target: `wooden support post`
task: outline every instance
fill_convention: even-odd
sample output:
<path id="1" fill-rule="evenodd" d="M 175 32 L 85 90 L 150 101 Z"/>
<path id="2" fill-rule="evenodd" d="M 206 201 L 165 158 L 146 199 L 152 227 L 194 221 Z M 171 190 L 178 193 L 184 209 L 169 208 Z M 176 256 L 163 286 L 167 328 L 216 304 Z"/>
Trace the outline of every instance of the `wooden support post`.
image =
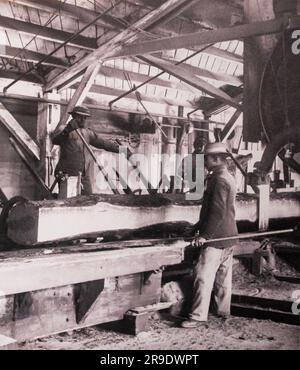
<path id="1" fill-rule="evenodd" d="M 264 265 L 264 257 L 260 249 L 258 249 L 254 251 L 252 258 L 252 274 L 256 276 L 260 276 L 262 274 Z"/>
<path id="2" fill-rule="evenodd" d="M 99 301 L 100 295 L 104 288 L 105 279 L 99 279 L 101 280 L 90 281 L 75 285 L 75 293 L 76 309 L 76 320 L 77 324 L 81 324 L 85 322 L 89 315 L 97 305 L 97 301 Z"/>
<path id="3" fill-rule="evenodd" d="M 264 185 L 259 185 L 257 186 L 259 190 L 258 211 L 258 220 L 259 224 L 258 227 L 260 231 L 263 231 L 268 229 L 269 225 L 269 216 L 270 196 L 270 188 L 269 184 L 262 184 Z"/>
<path id="4" fill-rule="evenodd" d="M 124 317 L 124 321 L 125 329 L 131 334 L 135 335 L 143 331 L 147 331 L 150 329 L 149 322 L 149 318 L 150 314 L 156 311 L 162 310 L 170 308 L 173 304 L 173 302 L 161 302 L 150 305 L 144 306 L 134 308 L 127 311 Z"/>
<path id="5" fill-rule="evenodd" d="M 39 146 L 40 152 L 40 159 L 37 171 L 41 177 L 46 183 L 49 187 L 49 182 L 47 182 L 47 159 L 46 148 L 47 134 L 48 116 L 49 118 L 48 109 L 48 104 L 46 103 L 38 103 L 37 122 L 37 142 Z"/>
<path id="6" fill-rule="evenodd" d="M 228 138 L 235 128 L 238 122 L 238 119 L 241 113 L 243 113 L 239 110 L 236 110 L 235 112 L 230 119 L 223 129 L 221 133 L 221 142 L 225 142 Z"/>
<path id="7" fill-rule="evenodd" d="M 162 166 L 162 178 L 169 178 L 170 182 L 167 190 L 171 190 L 171 176 L 174 176 L 176 163 L 174 161 L 176 153 L 176 128 L 174 127 L 170 127 L 166 126 L 164 129 L 166 132 L 167 136 L 167 140 L 163 139 L 162 150 L 163 157 Z"/>
<path id="8" fill-rule="evenodd" d="M 70 116 L 68 112 L 72 111 L 75 106 L 75 105 L 79 105 L 83 102 L 86 97 L 86 96 L 89 91 L 91 86 L 94 82 L 95 76 L 98 74 L 101 64 L 97 61 L 88 66 L 79 84 L 68 105 L 66 110 L 61 118 L 61 119 L 57 127 L 58 130 L 61 126 L 62 126 L 66 125 Z"/>
<path id="9" fill-rule="evenodd" d="M 58 123 L 60 115 L 61 108 L 59 104 L 55 104 L 46 102 L 39 101 L 38 105 L 37 126 L 36 131 L 37 142 L 39 146 L 40 154 L 40 160 L 37 166 L 37 172 L 41 178 L 49 188 L 55 182 L 53 163 L 53 157 L 51 151 L 52 146 L 51 141 L 49 134 Z M 44 95 L 45 101 L 46 99 L 53 100 L 59 100 L 60 96 L 56 93 L 49 93 Z M 41 191 L 37 188 L 36 193 L 37 199 L 41 198 Z"/>
<path id="10" fill-rule="evenodd" d="M 129 334 L 136 335 L 141 332 L 145 331 L 149 331 L 150 327 L 149 322 L 149 313 L 147 312 L 138 313 L 136 312 L 132 312 L 130 309 L 124 316 L 124 323 L 125 329 Z"/>

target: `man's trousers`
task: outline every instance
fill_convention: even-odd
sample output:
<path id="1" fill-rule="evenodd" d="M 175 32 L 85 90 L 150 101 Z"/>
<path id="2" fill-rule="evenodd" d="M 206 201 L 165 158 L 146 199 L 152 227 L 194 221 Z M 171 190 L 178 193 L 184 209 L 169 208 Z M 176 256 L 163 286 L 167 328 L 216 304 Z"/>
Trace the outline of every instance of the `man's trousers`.
<path id="1" fill-rule="evenodd" d="M 232 275 L 233 247 L 222 249 L 207 246 L 202 249 L 198 262 L 195 268 L 195 277 L 194 284 L 193 301 L 190 318 L 199 321 L 206 321 L 208 317 L 208 313 L 210 304 L 211 297 L 213 306 L 217 314 L 222 315 L 229 315 L 230 311 L 232 286 Z"/>

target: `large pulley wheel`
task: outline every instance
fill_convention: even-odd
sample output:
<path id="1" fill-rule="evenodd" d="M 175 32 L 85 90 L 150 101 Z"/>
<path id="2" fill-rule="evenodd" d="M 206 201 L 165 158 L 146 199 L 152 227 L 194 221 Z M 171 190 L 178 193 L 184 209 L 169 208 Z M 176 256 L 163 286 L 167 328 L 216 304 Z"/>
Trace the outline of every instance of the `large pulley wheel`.
<path id="1" fill-rule="evenodd" d="M 283 33 L 268 62 L 265 67 L 262 77 L 259 96 L 259 108 L 262 127 L 268 142 L 271 143 L 281 137 L 282 146 L 278 148 L 278 155 L 287 165 L 300 174 L 300 162 L 292 157 L 286 157 L 286 151 L 285 147 L 288 145 L 293 145 L 295 154 L 300 152 L 300 88 L 300 54 L 295 54 L 295 42 L 296 42 L 294 30 L 288 30 Z M 288 130 L 291 134 L 287 135 Z"/>
<path id="2" fill-rule="evenodd" d="M 8 239 L 7 236 L 7 219 L 11 210 L 12 210 L 15 205 L 21 202 L 23 202 L 22 203 L 27 201 L 27 199 L 21 196 L 14 196 L 6 202 L 5 203 L 2 209 L 2 211 L 0 215 L 0 235 L 4 238 Z"/>

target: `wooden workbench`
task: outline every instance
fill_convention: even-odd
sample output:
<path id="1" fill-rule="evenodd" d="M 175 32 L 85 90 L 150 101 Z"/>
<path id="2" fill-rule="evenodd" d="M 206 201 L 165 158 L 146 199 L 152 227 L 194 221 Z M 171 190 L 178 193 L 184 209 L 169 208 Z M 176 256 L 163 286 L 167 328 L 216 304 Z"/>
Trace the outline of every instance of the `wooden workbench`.
<path id="1" fill-rule="evenodd" d="M 50 249 L 29 250 L 1 253 L 0 260 L 0 334 L 16 340 L 21 341 L 64 331 L 122 319 L 127 311 L 136 307 L 154 304 L 160 301 L 162 273 L 160 267 L 174 265 L 183 261 L 186 242 L 178 241 L 171 244 L 126 248 L 110 249 L 104 246 L 103 250 L 95 250 L 95 247 L 87 247 L 86 252 L 82 246 L 76 252 L 76 247 L 72 247 L 66 252 L 57 250 L 52 253 Z"/>

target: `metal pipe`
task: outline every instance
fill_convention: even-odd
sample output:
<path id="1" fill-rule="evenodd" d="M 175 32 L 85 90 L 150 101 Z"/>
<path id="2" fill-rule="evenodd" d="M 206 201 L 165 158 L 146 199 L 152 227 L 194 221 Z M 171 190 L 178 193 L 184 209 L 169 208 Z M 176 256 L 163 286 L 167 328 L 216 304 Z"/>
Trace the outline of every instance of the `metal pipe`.
<path id="1" fill-rule="evenodd" d="M 187 114 L 187 118 L 190 119 L 190 115 L 194 113 L 199 110 L 200 110 L 200 108 L 196 108 Z"/>
<path id="2" fill-rule="evenodd" d="M 120 0 L 115 4 L 113 5 L 102 13 L 97 16 L 94 20 L 90 22 L 81 29 L 75 33 L 66 40 L 56 48 L 50 53 L 44 57 L 35 65 L 25 72 L 20 75 L 20 76 L 5 87 L 3 89 L 4 94 L 8 89 L 25 76 L 34 70 L 46 60 L 60 49 L 63 47 L 75 38 L 93 24 L 98 20 L 101 18 L 123 1 L 124 0 Z"/>

